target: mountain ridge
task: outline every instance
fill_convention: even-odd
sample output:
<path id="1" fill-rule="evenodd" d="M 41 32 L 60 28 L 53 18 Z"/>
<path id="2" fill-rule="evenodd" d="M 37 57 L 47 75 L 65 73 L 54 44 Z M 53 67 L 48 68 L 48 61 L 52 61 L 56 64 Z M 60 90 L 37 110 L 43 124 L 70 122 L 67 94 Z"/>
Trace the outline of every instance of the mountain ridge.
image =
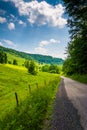
<path id="1" fill-rule="evenodd" d="M 7 53 L 14 54 L 22 58 L 25 58 L 27 60 L 34 60 L 40 63 L 53 64 L 63 64 L 64 60 L 61 58 L 55 58 L 51 56 L 39 54 L 32 54 L 20 51 L 10 48 L 5 48 L 7 47 L 0 46 L 0 51 L 2 51 Z"/>

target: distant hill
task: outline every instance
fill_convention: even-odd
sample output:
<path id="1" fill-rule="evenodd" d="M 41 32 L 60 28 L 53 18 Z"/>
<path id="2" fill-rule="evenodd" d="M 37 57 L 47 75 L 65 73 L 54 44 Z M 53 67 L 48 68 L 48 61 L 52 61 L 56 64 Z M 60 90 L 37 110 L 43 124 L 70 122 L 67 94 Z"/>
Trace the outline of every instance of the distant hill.
<path id="1" fill-rule="evenodd" d="M 23 52 L 18 51 L 10 48 L 5 48 L 7 47 L 0 46 L 0 51 L 3 51 L 10 54 L 18 56 L 21 58 L 23 58 L 27 60 L 31 60 L 31 59 L 36 61 L 40 63 L 53 64 L 63 64 L 64 60 L 61 58 L 55 58 L 51 56 L 42 55 L 38 54 L 31 54 Z"/>

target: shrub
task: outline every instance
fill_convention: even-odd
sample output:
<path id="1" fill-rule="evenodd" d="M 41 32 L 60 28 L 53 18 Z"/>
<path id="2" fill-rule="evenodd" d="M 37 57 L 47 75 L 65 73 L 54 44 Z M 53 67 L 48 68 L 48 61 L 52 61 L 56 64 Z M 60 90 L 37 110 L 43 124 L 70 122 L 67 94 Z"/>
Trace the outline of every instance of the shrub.
<path id="1" fill-rule="evenodd" d="M 37 73 L 37 68 L 34 61 L 31 61 L 28 68 L 28 72 L 33 75 L 36 75 Z"/>
<path id="2" fill-rule="evenodd" d="M 18 65 L 18 64 L 16 59 L 13 60 L 13 65 Z"/>

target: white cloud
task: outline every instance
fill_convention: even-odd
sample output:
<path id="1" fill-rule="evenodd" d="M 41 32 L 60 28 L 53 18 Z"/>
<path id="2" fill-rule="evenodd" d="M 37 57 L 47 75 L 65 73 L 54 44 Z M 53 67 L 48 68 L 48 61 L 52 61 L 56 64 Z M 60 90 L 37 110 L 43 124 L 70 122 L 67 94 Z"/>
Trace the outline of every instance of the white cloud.
<path id="1" fill-rule="evenodd" d="M 2 17 L 0 17 L 0 23 L 5 23 L 7 21 L 6 18 Z"/>
<path id="2" fill-rule="evenodd" d="M 49 43 L 49 41 L 41 41 L 39 45 L 39 46 L 43 47 L 41 46 L 47 46 Z"/>
<path id="3" fill-rule="evenodd" d="M 67 21 L 64 17 L 63 19 L 64 10 L 64 6 L 63 8 L 62 4 L 59 4 L 54 6 L 49 4 L 45 1 L 39 2 L 36 0 L 34 0 L 30 2 L 25 2 L 22 0 L 4 0 L 6 1 L 10 1 L 14 2 L 15 6 L 16 8 L 17 6 L 20 15 L 23 15 L 28 17 L 28 21 L 32 24 L 40 25 L 44 25 L 48 24 L 50 26 L 62 28 L 67 24 Z"/>
<path id="4" fill-rule="evenodd" d="M 35 48 L 35 52 L 39 54 L 47 54 L 47 50 L 45 48 L 38 46 L 40 47 Z"/>
<path id="5" fill-rule="evenodd" d="M 4 43 L 9 45 L 12 46 L 17 46 L 10 40 L 4 39 L 3 41 Z"/>
<path id="6" fill-rule="evenodd" d="M 10 30 L 14 30 L 15 28 L 15 24 L 12 22 L 11 21 L 8 25 L 8 27 Z"/>
<path id="7" fill-rule="evenodd" d="M 50 44 L 60 43 L 60 41 L 55 39 L 49 39 L 51 40 L 46 41 L 48 40 L 41 41 L 38 46 L 39 47 L 35 48 L 35 52 L 40 54 L 44 54 L 48 55 L 48 51 L 45 47 L 49 45 Z"/>
<path id="8" fill-rule="evenodd" d="M 39 44 L 39 46 L 44 47 L 42 46 L 46 46 L 50 44 L 60 43 L 60 41 L 53 39 L 51 39 L 47 41 L 41 41 Z"/>
<path id="9" fill-rule="evenodd" d="M 0 46 L 3 46 L 2 42 L 0 42 Z"/>
<path id="10" fill-rule="evenodd" d="M 26 23 L 21 20 L 20 19 L 18 23 L 21 25 L 26 26 Z"/>

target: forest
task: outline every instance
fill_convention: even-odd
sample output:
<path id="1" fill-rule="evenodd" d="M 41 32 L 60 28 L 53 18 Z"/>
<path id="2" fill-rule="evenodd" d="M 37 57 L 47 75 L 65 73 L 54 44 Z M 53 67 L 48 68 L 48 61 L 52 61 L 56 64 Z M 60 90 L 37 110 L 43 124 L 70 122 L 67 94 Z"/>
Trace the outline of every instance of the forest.
<path id="1" fill-rule="evenodd" d="M 65 7 L 66 11 L 66 12 L 68 15 L 68 21 L 67 25 L 70 29 L 69 32 L 70 36 L 70 40 L 68 44 L 66 54 L 67 52 L 68 56 L 65 62 L 64 61 L 63 70 L 64 72 L 69 75 L 78 74 L 87 74 L 87 1 L 85 0 L 63 0 L 64 2 Z"/>

